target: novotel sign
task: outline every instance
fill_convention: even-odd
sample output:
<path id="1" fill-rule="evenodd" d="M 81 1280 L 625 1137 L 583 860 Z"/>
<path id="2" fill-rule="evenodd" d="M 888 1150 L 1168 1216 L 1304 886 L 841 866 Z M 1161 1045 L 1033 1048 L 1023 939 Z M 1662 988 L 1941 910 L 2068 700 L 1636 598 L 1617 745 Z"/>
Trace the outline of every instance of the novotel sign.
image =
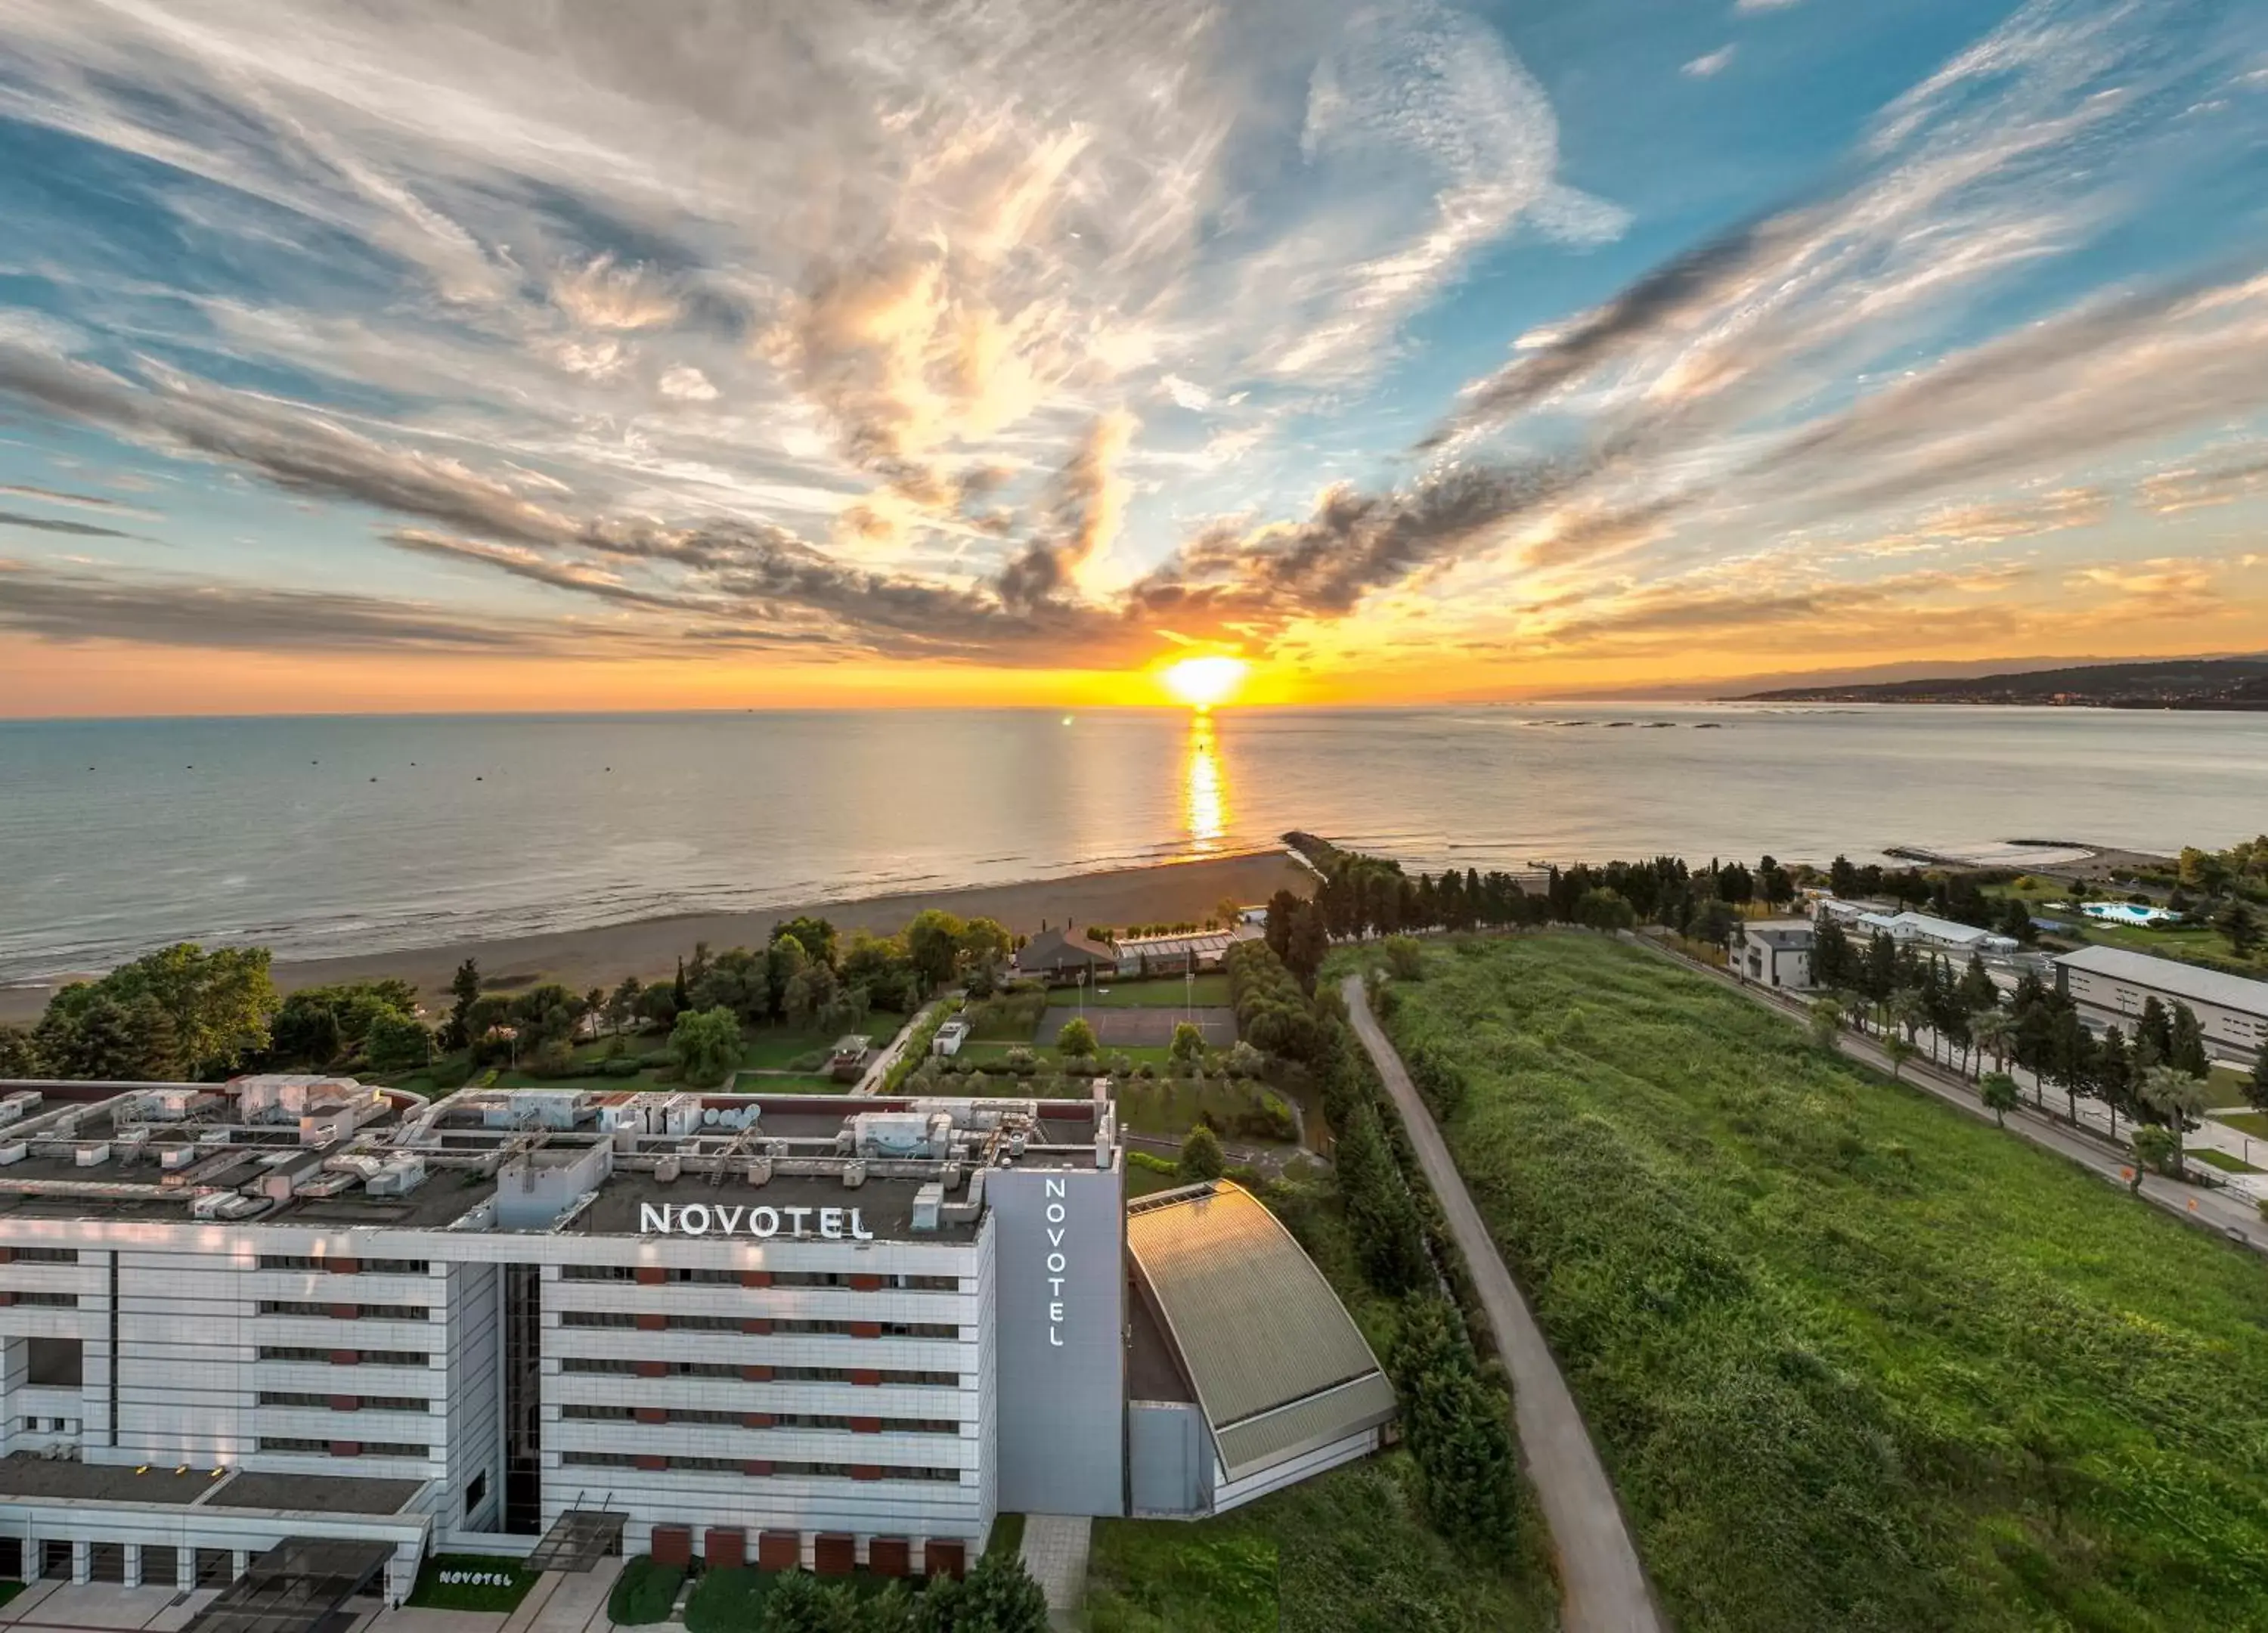
<path id="1" fill-rule="evenodd" d="M 874 1234 L 865 1227 L 859 1209 L 691 1204 L 659 1206 L 641 1203 L 639 1211 L 639 1232 L 694 1236 L 740 1234 L 765 1239 L 783 1235 L 796 1239 L 873 1240 Z"/>

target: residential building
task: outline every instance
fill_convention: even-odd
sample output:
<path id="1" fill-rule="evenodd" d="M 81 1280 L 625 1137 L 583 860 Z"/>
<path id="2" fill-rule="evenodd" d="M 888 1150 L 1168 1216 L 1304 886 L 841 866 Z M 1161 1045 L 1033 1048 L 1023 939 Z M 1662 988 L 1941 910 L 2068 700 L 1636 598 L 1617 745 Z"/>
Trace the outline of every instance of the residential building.
<path id="1" fill-rule="evenodd" d="M 1830 897 L 1818 901 L 1816 916 L 1832 919 L 1861 941 L 1880 931 L 1899 945 L 1963 956 L 1972 953 L 2004 957 L 2018 951 L 2021 944 L 2013 938 L 1941 917 L 1910 911 L 1888 912 Z"/>
<path id="2" fill-rule="evenodd" d="M 1117 969 L 1117 955 L 1110 946 L 1076 934 L 1070 926 L 1058 930 L 1044 928 L 1015 953 L 1014 967 L 1018 975 L 1035 977 L 1055 983 L 1069 983 L 1085 976 L 1108 975 Z"/>
<path id="3" fill-rule="evenodd" d="M 1814 986 L 1812 966 L 1816 930 L 1813 921 L 1802 918 L 1742 920 L 1732 954 L 1735 971 L 1754 982 L 1776 989 L 1808 989 Z"/>
<path id="4" fill-rule="evenodd" d="M 1240 942 L 1261 938 L 1265 925 L 1245 921 L 1226 930 L 1122 938 L 1116 944 L 1116 973 L 1122 977 L 1185 974 L 1219 967 L 1227 949 Z"/>

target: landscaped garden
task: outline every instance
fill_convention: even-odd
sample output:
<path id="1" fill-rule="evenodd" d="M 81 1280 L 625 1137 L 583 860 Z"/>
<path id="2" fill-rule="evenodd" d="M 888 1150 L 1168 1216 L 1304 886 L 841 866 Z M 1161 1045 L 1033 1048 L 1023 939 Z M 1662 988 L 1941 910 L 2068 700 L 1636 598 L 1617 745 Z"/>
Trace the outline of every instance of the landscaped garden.
<path id="1" fill-rule="evenodd" d="M 540 1579 L 540 1574 L 526 1570 L 519 1559 L 442 1553 L 426 1558 L 407 1604 L 414 1607 L 480 1612 L 511 1612 Z"/>
<path id="2" fill-rule="evenodd" d="M 1670 1618 L 1683 1632 L 1813 1633 L 1816 1629 L 2176 1629 L 2268 1627 L 2268 1274 L 2255 1257 L 2132 1200 L 2073 1165 L 1846 1062 L 1738 994 L 1604 937 L 1548 934 L 1427 947 L 1420 981 L 1393 983 L 1388 1026 L 1403 1050 L 1451 1063 L 1466 1086 L 1444 1129 L 1476 1202 L 1532 1303 L 1605 1457 Z"/>

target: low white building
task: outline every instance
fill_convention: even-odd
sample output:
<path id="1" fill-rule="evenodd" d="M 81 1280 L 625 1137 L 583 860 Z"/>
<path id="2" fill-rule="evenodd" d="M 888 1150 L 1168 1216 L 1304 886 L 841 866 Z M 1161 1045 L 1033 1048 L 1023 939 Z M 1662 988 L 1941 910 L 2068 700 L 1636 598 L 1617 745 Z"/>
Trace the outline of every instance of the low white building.
<path id="1" fill-rule="evenodd" d="M 2088 1019 L 2099 1025 L 2113 1022 L 2130 1026 L 2152 997 L 2169 1008 L 2176 1002 L 2186 1004 L 2198 1018 L 2208 1050 L 2221 1059 L 2249 1065 L 2268 1044 L 2268 983 L 2180 961 L 2108 946 L 2091 945 L 2055 959 L 2058 983 Z"/>
<path id="2" fill-rule="evenodd" d="M 2004 955 L 2018 952 L 2021 944 L 2014 938 L 1993 931 L 1933 916 L 1910 911 L 1889 913 L 1832 898 L 1824 898 L 1818 902 L 1818 916 L 1833 919 L 1862 941 L 1878 932 L 1889 936 L 1893 942 L 1949 953 Z"/>
<path id="3" fill-rule="evenodd" d="M 1752 982 L 1772 988 L 1802 990 L 1814 987 L 1813 958 L 1816 931 L 1813 921 L 1801 918 L 1776 918 L 1742 921 L 1733 954 L 1735 971 Z"/>
<path id="4" fill-rule="evenodd" d="M 1123 977 L 1184 974 L 1219 967 L 1228 948 L 1242 941 L 1259 938 L 1264 932 L 1264 909 L 1263 922 L 1257 924 L 1247 917 L 1228 929 L 1121 938 L 1115 945 L 1116 974 Z"/>

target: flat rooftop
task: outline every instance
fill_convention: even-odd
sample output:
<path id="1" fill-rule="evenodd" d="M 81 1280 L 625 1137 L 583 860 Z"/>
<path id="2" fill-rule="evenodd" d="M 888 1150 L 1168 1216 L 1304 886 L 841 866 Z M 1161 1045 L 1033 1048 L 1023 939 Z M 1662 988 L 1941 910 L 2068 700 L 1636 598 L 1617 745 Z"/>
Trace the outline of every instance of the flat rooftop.
<path id="1" fill-rule="evenodd" d="M 0 1458 L 0 1497 L 150 1504 L 225 1509 L 277 1510 L 328 1513 L 387 1514 L 397 1512 L 421 1490 L 421 1482 L 313 1474 L 218 1473 L 210 1467 L 137 1467 L 51 1460 L 19 1453 Z"/>

